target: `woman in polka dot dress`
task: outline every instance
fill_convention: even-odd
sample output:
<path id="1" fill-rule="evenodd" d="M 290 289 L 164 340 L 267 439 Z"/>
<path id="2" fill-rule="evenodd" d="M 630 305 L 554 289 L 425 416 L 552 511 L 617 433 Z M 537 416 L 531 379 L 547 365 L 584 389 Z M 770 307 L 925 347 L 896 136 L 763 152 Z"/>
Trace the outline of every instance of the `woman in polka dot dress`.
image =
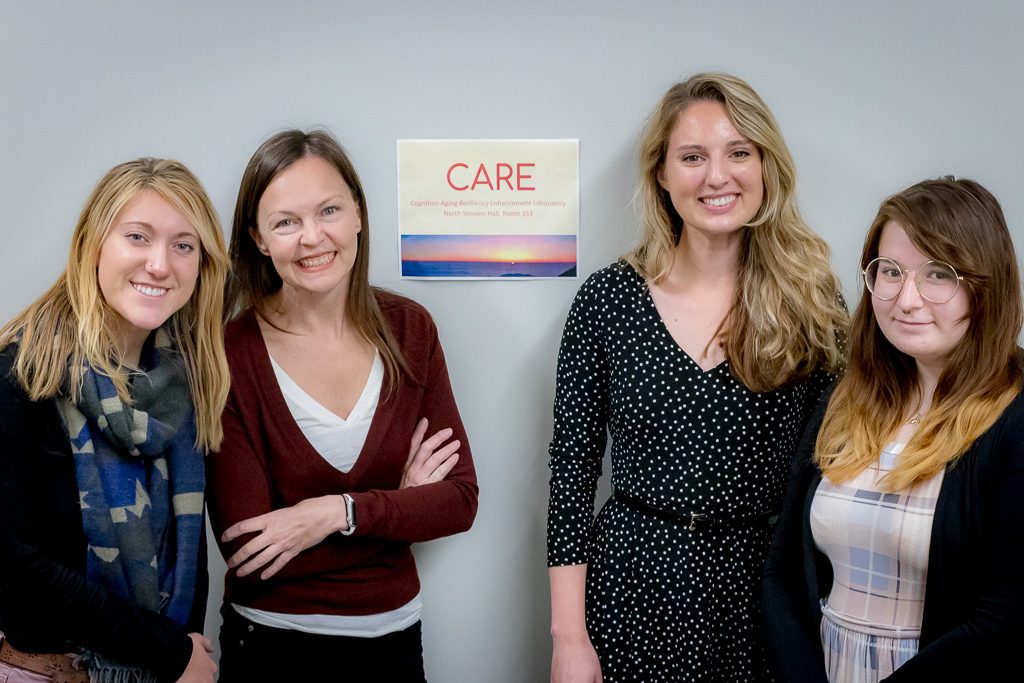
<path id="1" fill-rule="evenodd" d="M 559 354 L 548 527 L 548 559 L 552 594 L 553 682 L 761 681 L 769 678 L 759 626 L 758 590 L 772 519 L 781 501 L 788 465 L 804 421 L 842 360 L 840 333 L 848 322 L 826 244 L 803 223 L 796 206 L 794 165 L 769 108 L 744 81 L 726 74 L 699 74 L 669 89 L 650 119 L 640 148 L 643 239 L 622 261 L 594 273 L 581 288 L 569 313 Z M 593 519 L 594 495 L 609 431 L 614 496 Z"/>

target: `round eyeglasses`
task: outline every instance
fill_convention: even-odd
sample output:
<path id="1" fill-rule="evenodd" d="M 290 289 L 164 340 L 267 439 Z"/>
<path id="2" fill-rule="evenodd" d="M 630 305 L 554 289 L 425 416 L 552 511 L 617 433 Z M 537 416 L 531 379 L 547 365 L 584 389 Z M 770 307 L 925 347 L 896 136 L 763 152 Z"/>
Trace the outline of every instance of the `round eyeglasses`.
<path id="1" fill-rule="evenodd" d="M 915 270 L 905 269 L 891 259 L 879 257 L 871 261 L 862 272 L 865 285 L 871 294 L 877 298 L 885 301 L 892 300 L 900 294 L 903 288 L 908 274 L 914 272 L 914 279 L 919 295 L 929 302 L 939 304 L 947 302 L 956 295 L 963 277 L 958 275 L 952 265 L 939 261 L 929 261 Z"/>

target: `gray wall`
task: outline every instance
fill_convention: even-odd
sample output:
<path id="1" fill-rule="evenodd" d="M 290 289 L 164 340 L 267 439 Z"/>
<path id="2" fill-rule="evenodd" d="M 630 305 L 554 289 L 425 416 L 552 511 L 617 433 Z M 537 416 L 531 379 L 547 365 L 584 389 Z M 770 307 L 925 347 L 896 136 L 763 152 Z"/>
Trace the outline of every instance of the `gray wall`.
<path id="1" fill-rule="evenodd" d="M 479 471 L 481 508 L 472 532 L 417 547 L 423 584 L 426 662 L 429 679 L 448 683 L 545 681 L 550 653 L 544 542 L 546 463 L 556 351 L 562 323 L 578 281 L 428 283 L 398 281 L 395 138 L 579 137 L 581 153 L 581 275 L 613 261 L 633 240 L 634 148 L 642 121 L 666 87 L 695 70 L 734 71 L 751 82 L 774 109 L 798 163 L 802 207 L 810 222 L 831 242 L 848 295 L 855 294 L 854 265 L 866 227 L 883 196 L 922 178 L 950 173 L 979 179 L 1001 199 L 1018 246 L 1024 249 L 1024 132 L 1024 60 L 1018 39 L 1024 10 L 1015 2 L 683 2 L 386 2 L 20 2 L 0 0 L 0 236 L 0 318 L 6 319 L 41 293 L 60 271 L 76 215 L 94 182 L 113 164 L 142 155 L 179 157 L 202 178 L 224 219 L 229 221 L 242 167 L 261 140 L 282 127 L 326 124 L 347 144 L 367 188 L 374 245 L 372 279 L 425 303 L 438 322 Z M 211 629 L 216 627 L 222 561 L 212 561 Z"/>

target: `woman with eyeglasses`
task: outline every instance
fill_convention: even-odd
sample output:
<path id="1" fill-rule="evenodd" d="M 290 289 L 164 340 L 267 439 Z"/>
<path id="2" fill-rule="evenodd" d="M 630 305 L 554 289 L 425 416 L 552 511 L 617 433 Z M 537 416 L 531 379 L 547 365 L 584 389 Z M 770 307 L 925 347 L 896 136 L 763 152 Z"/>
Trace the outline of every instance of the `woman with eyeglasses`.
<path id="1" fill-rule="evenodd" d="M 766 569 L 763 600 L 771 652 L 779 680 L 829 682 L 1004 680 L 1005 672 L 1019 668 L 1015 649 L 1024 636 L 1024 402 L 1021 394 L 1024 361 L 1017 343 L 1022 323 L 1021 283 L 1013 244 L 997 199 L 975 181 L 946 178 L 921 182 L 885 200 L 869 230 L 861 258 L 865 291 L 851 323 L 848 368 L 829 397 L 823 399 L 802 440 Z"/>

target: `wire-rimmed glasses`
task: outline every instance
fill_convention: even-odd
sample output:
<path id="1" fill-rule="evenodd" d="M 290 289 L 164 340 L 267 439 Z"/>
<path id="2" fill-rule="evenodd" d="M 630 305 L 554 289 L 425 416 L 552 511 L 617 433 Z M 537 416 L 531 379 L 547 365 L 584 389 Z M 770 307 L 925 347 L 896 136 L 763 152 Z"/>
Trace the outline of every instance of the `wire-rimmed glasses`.
<path id="1" fill-rule="evenodd" d="M 881 300 L 888 301 L 897 297 L 902 291 L 908 274 L 914 272 L 916 286 L 921 297 L 932 303 L 941 304 L 949 301 L 957 294 L 962 278 L 950 264 L 940 261 L 929 261 L 915 269 L 904 269 L 892 259 L 880 257 L 872 260 L 862 272 L 865 285 L 871 294 Z"/>

